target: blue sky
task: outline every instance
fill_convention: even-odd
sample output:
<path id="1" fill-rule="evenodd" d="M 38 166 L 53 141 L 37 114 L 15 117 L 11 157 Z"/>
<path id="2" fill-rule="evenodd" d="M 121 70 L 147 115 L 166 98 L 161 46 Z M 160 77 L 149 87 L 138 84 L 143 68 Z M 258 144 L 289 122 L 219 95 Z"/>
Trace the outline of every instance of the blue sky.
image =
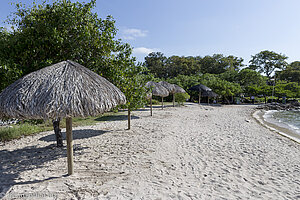
<path id="1" fill-rule="evenodd" d="M 300 0 L 184 0 L 98 0 L 94 12 L 97 12 L 100 17 L 104 18 L 108 15 L 112 15 L 116 21 L 116 27 L 119 29 L 117 37 L 130 44 L 134 49 L 134 55 L 140 61 L 144 61 L 144 57 L 151 51 L 159 51 L 163 53 L 167 56 L 177 55 L 178 56 L 202 56 L 211 55 L 215 53 L 220 53 L 226 56 L 231 55 L 244 58 L 246 66 L 253 55 L 263 50 L 269 50 L 284 54 L 289 57 L 288 62 L 300 60 L 300 28 L 299 24 L 300 16 Z M 3 21 L 15 9 L 9 2 L 19 2 L 15 0 L 6 0 L 0 2 L 0 20 Z M 33 1 L 27 0 L 20 1 L 29 4 Z"/>

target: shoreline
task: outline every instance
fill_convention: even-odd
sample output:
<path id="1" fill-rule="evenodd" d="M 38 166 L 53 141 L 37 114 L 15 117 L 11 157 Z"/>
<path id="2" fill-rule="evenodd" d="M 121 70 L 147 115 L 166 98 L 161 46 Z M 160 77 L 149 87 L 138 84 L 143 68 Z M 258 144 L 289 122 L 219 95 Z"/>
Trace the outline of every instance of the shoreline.
<path id="1" fill-rule="evenodd" d="M 280 135 L 284 137 L 288 138 L 293 141 L 300 144 L 300 137 L 298 134 L 291 130 L 287 128 L 279 126 L 276 124 L 270 122 L 266 120 L 263 116 L 266 112 L 265 110 L 257 110 L 252 113 L 252 116 L 258 123 L 274 132 L 275 132 Z"/>

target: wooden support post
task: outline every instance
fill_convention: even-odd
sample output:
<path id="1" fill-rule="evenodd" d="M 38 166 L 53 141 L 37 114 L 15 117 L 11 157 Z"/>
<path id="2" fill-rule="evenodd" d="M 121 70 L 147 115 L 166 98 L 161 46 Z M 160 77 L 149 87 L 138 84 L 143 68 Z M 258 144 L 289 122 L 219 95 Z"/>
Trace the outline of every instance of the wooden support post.
<path id="1" fill-rule="evenodd" d="M 173 107 L 175 107 L 175 93 L 173 93 Z"/>
<path id="2" fill-rule="evenodd" d="M 152 117 L 152 96 L 150 99 L 150 111 Z"/>
<path id="3" fill-rule="evenodd" d="M 129 107 L 128 109 L 128 130 L 130 130 L 131 124 L 130 123 L 131 117 L 131 113 Z"/>
<path id="4" fill-rule="evenodd" d="M 67 155 L 68 171 L 68 175 L 72 175 L 74 173 L 73 164 L 73 145 L 72 128 L 72 118 L 67 117 L 66 120 L 66 131 L 67 147 Z"/>
<path id="5" fill-rule="evenodd" d="M 162 99 L 162 110 L 164 106 L 163 101 L 163 96 Z"/>

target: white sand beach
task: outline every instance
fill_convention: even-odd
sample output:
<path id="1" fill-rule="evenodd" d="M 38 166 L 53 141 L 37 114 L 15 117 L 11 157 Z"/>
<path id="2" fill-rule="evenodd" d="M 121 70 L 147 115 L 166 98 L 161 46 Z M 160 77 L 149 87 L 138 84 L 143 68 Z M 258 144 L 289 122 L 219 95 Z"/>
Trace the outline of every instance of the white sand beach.
<path id="1" fill-rule="evenodd" d="M 30 199 L 159 199 L 300 199 L 300 144 L 278 134 L 260 125 L 252 116 L 255 106 L 236 105 L 222 106 L 208 106 L 188 103 L 183 107 L 168 107 L 164 109 L 154 108 L 152 118 L 148 109 L 133 112 L 132 126 L 131 130 L 126 130 L 127 126 L 126 115 L 123 120 L 102 122 L 93 126 L 73 128 L 74 142 L 74 166 L 75 174 L 67 177 L 67 169 L 66 148 L 60 149 L 55 147 L 55 137 L 52 131 L 23 138 L 0 145 L 0 199 L 23 199 L 31 195 Z"/>

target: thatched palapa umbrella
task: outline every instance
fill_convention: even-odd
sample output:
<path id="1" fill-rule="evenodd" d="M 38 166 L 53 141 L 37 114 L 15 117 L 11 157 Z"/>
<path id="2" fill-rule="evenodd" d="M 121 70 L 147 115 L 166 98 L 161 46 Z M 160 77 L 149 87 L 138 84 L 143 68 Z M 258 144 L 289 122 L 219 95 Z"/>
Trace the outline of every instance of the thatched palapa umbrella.
<path id="1" fill-rule="evenodd" d="M 90 116 L 95 116 L 105 112 L 118 105 L 126 103 L 126 97 L 119 89 L 107 80 L 79 64 L 68 60 L 50 66 L 31 73 L 18 80 L 6 88 L 0 95 L 0 117 L 9 117 L 23 119 L 27 118 L 32 119 L 66 118 L 67 151 L 68 169 L 68 175 L 73 174 L 73 152 L 72 129 L 72 117 L 79 116 L 83 117 Z"/>
<path id="2" fill-rule="evenodd" d="M 164 97 L 168 96 L 169 94 L 168 90 L 166 88 L 159 84 L 152 81 L 150 81 L 146 83 L 146 87 L 150 89 L 151 89 L 151 91 L 152 95 L 157 96 L 158 96 L 162 97 L 162 109 L 163 107 L 163 97 Z M 152 115 L 152 97 L 151 95 L 150 102 L 150 107 L 151 117 Z"/>
<path id="3" fill-rule="evenodd" d="M 171 84 L 165 81 L 161 81 L 158 83 L 165 87 L 168 91 L 169 93 L 173 95 L 173 107 L 175 107 L 175 94 L 178 93 L 185 93 L 185 90 L 177 85 L 175 84 Z"/>
<path id="4" fill-rule="evenodd" d="M 209 100 L 211 97 L 214 98 L 218 97 L 219 95 L 212 91 L 205 91 L 201 94 L 203 95 L 201 96 L 208 97 L 208 103 L 209 105 Z"/>
<path id="5" fill-rule="evenodd" d="M 160 81 L 158 84 L 162 85 L 164 87 L 168 90 L 169 94 L 173 94 L 173 107 L 174 105 L 174 95 L 175 89 L 174 85 L 169 83 L 165 81 Z"/>
<path id="6" fill-rule="evenodd" d="M 200 84 L 193 86 L 190 88 L 188 89 L 191 90 L 198 91 L 199 93 L 199 105 L 201 102 L 201 92 L 206 92 L 211 91 L 213 90 L 204 85 Z"/>

